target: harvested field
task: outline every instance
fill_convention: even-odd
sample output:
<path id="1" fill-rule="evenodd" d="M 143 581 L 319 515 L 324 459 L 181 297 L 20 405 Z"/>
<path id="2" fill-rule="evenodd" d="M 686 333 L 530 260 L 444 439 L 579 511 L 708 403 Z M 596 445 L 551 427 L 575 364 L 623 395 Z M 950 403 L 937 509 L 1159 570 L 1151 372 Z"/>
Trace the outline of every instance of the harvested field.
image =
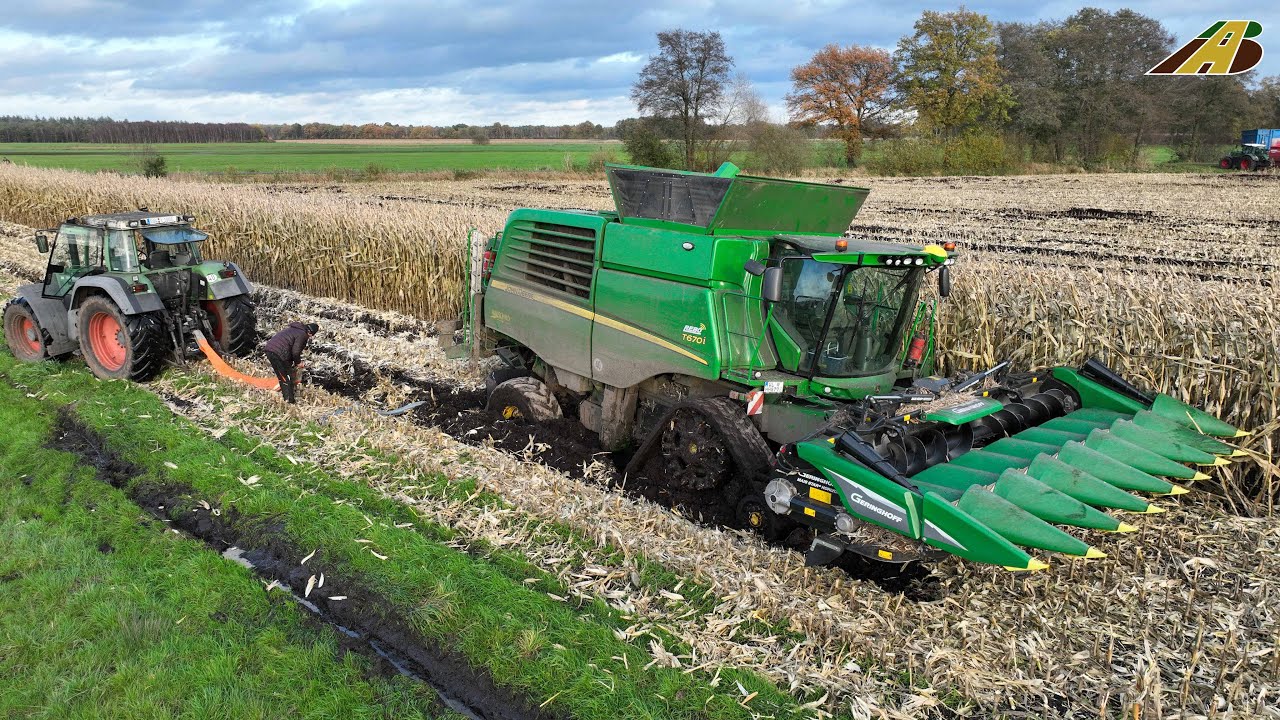
<path id="1" fill-rule="evenodd" d="M 652 503 L 605 488 L 611 465 L 579 437 L 567 452 L 533 431 L 520 448 L 518 427 L 457 422 L 474 411 L 480 369 L 444 359 L 426 321 L 449 305 L 402 305 L 383 289 L 347 293 L 361 308 L 311 296 L 341 292 L 310 289 L 302 278 L 281 283 L 309 295 L 264 288 L 259 304 L 264 326 L 314 318 L 326 327 L 313 367 L 316 383 L 296 408 L 214 378 L 197 366 L 148 386 L 210 433 L 233 426 L 295 457 L 359 477 L 388 456 L 404 465 L 369 481 L 377 491 L 456 531 L 459 546 L 513 548 L 569 585 L 579 598 L 600 600 L 632 617 L 637 636 L 659 627 L 681 647 L 653 646 L 653 660 L 670 668 L 753 668 L 818 713 L 847 717 L 1278 717 L 1276 606 L 1280 536 L 1262 504 L 1274 501 L 1276 425 L 1249 441 L 1258 452 L 1250 473 L 1230 480 L 1227 494 L 1193 493 L 1133 536 L 1088 538 L 1112 556 L 1096 563 L 1058 561 L 1049 572 L 1023 576 L 948 560 L 934 569 L 941 600 L 924 602 L 833 569 L 806 569 L 799 554 L 686 519 Z M 1149 229 L 1142 241 L 1170 257 L 1231 259 L 1229 248 L 1192 244 L 1208 227 L 1243 245 L 1264 241 L 1276 202 L 1253 203 L 1239 226 L 1188 209 L 1227 203 L 1233 193 L 1230 176 L 1071 177 L 878 181 L 856 231 L 917 241 L 908 231 L 971 234 L 962 247 L 978 247 L 957 266 L 957 290 L 941 312 L 948 363 L 972 368 L 1009 356 L 1024 367 L 1076 360 L 1095 352 L 1141 383 L 1164 388 L 1246 427 L 1261 427 L 1277 414 L 1275 266 L 1228 267 L 1207 282 L 1176 265 L 1152 269 L 1135 258 L 1151 250 L 1126 249 L 1126 237 Z M 499 225 L 507 208 L 518 206 L 600 207 L 609 201 L 600 184 L 549 182 L 543 188 L 477 181 L 330 189 L 254 190 L 237 207 L 270 208 L 270 197 L 299 218 L 273 227 L 261 242 L 278 243 L 302 223 L 309 207 L 362 207 L 380 234 L 413 207 L 440 219 L 443 235 L 422 234 L 446 255 L 473 215 Z M 44 225 L 57 219 L 56 200 L 38 206 L 39 182 L 67 182 L 62 191 L 74 197 L 74 177 L 0 168 L 0 218 Z M 7 226 L 0 248 L 0 285 L 7 288 L 42 268 L 18 227 Z M 142 189 L 160 199 L 235 198 L 243 190 L 157 182 Z M 1053 247 L 1032 253 L 997 247 L 1039 234 L 1111 255 L 1071 259 Z M 374 413 L 444 389 L 459 389 L 411 418 L 387 418 Z M 482 503 L 413 479 L 432 473 L 502 500 Z M 246 273 L 256 245 L 243 240 L 216 251 L 246 252 Z M 1184 184 L 1195 188 L 1196 203 L 1167 197 Z M 649 581 L 654 568 L 664 569 L 686 585 Z M 364 236 L 334 229 L 334 242 L 351 244 Z M 303 428 L 323 427 L 324 442 L 308 440 Z M 1064 214 L 1014 216 L 1012 207 Z"/>

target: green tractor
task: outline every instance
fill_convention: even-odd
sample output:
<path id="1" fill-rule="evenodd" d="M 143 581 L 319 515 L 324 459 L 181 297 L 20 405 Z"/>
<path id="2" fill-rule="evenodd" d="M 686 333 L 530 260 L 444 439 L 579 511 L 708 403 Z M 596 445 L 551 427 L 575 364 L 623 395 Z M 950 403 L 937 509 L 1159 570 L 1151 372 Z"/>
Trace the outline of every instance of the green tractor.
<path id="1" fill-rule="evenodd" d="M 3 317 L 6 340 L 11 352 L 22 361 L 66 358 L 78 351 L 96 377 L 146 381 L 155 376 L 169 358 L 185 361 L 198 334 L 212 339 L 221 351 L 244 356 L 253 350 L 257 341 L 250 286 L 235 263 L 202 259 L 199 245 L 208 236 L 191 226 L 194 217 L 141 211 L 71 218 L 56 229 L 37 232 L 36 247 L 48 256 L 44 281 L 20 286 L 17 296 L 6 305 Z"/>
<path id="2" fill-rule="evenodd" d="M 489 408 L 502 416 L 554 421 L 569 407 L 607 449 L 632 451 L 626 474 L 721 510 L 728 523 L 775 537 L 800 531 L 808 543 L 807 563 L 826 564 L 849 552 L 887 563 L 901 563 L 951 554 L 1020 571 L 1047 567 L 1027 550 L 1097 558 L 1102 553 L 1057 525 L 1124 533 L 1135 528 L 1109 512 L 1156 513 L 1162 508 L 1135 494 L 1176 495 L 1207 475 L 1192 466 L 1222 465 L 1241 452 L 1221 440 L 1242 432 L 1164 394 L 1149 396 L 1096 361 L 1035 374 L 1009 372 L 1008 363 L 952 378 L 934 376 L 934 323 L 939 301 L 949 296 L 954 244 L 916 246 L 845 237 L 868 189 L 746 176 L 729 164 L 712 174 L 612 165 L 606 169 L 617 210 L 604 212 L 522 209 L 512 212 L 503 232 L 474 246 L 468 322 L 474 347 L 492 346 L 504 365 L 489 376 Z M 921 299 L 925 282 L 937 282 L 936 298 Z"/>
<path id="3" fill-rule="evenodd" d="M 1228 155 L 1221 158 L 1218 165 L 1223 169 L 1244 170 L 1261 170 L 1269 168 L 1273 164 L 1266 147 L 1260 144 L 1243 144 L 1237 149 L 1233 149 Z"/>

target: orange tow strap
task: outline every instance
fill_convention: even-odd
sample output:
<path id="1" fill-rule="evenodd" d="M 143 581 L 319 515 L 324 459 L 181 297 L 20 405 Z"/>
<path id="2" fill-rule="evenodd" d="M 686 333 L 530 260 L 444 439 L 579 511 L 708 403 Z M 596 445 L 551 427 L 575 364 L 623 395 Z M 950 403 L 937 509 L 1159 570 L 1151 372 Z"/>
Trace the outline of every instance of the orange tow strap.
<path id="1" fill-rule="evenodd" d="M 209 361 L 214 370 L 224 377 L 251 385 L 258 388 L 271 391 L 279 391 L 280 387 L 277 378 L 266 378 L 248 375 L 240 372 L 233 368 L 224 361 L 212 347 L 200 331 L 196 329 L 194 336 L 199 347 Z"/>

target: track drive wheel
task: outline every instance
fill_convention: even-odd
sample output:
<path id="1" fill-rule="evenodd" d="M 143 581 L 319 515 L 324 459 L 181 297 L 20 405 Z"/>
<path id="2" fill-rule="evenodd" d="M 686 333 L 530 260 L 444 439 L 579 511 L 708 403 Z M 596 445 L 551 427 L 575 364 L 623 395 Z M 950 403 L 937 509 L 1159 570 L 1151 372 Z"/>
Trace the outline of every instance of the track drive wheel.
<path id="1" fill-rule="evenodd" d="M 538 378 L 530 376 L 510 378 L 498 384 L 489 396 L 487 410 L 497 414 L 506 419 L 522 418 L 534 422 L 545 422 L 562 418 L 563 412 L 558 402 L 548 387 Z"/>
<path id="2" fill-rule="evenodd" d="M 79 311 L 79 338 L 81 350 L 87 364 L 94 375 L 102 379 L 129 379 L 140 382 L 152 379 L 161 369 L 169 348 L 164 333 L 163 322 L 157 313 L 126 315 L 108 298 L 94 297 L 85 301 Z"/>
<path id="3" fill-rule="evenodd" d="M 698 511 L 704 518 L 728 525 L 752 526 L 752 518 L 756 520 L 756 528 L 767 533 L 768 518 L 756 518 L 749 507 L 739 507 L 743 499 L 751 496 L 758 476 L 767 469 L 772 455 L 766 442 L 745 414 L 743 406 L 726 397 L 686 399 L 666 412 L 635 453 L 626 470 L 627 476 L 643 478 L 646 485 L 659 489 L 673 502 Z"/>
<path id="4" fill-rule="evenodd" d="M 224 353 L 229 353 L 238 357 L 246 357 L 256 348 L 257 334 L 255 309 L 247 296 L 241 295 L 219 300 L 206 301 L 202 304 L 209 315 L 214 340 Z"/>
<path id="5" fill-rule="evenodd" d="M 50 358 L 42 331 L 32 310 L 25 300 L 19 299 L 10 302 L 4 310 L 3 323 L 7 345 L 17 360 L 29 362 L 39 362 Z"/>

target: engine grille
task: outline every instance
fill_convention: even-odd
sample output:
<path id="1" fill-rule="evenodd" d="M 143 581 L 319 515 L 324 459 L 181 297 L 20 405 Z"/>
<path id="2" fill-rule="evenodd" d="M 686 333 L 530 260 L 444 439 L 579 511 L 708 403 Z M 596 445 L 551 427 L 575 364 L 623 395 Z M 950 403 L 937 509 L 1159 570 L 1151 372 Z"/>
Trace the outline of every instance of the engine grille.
<path id="1" fill-rule="evenodd" d="M 541 222 L 518 222 L 508 229 L 503 239 L 504 251 L 510 262 L 508 268 L 518 280 L 584 299 L 590 299 L 597 239 L 593 229 Z"/>

